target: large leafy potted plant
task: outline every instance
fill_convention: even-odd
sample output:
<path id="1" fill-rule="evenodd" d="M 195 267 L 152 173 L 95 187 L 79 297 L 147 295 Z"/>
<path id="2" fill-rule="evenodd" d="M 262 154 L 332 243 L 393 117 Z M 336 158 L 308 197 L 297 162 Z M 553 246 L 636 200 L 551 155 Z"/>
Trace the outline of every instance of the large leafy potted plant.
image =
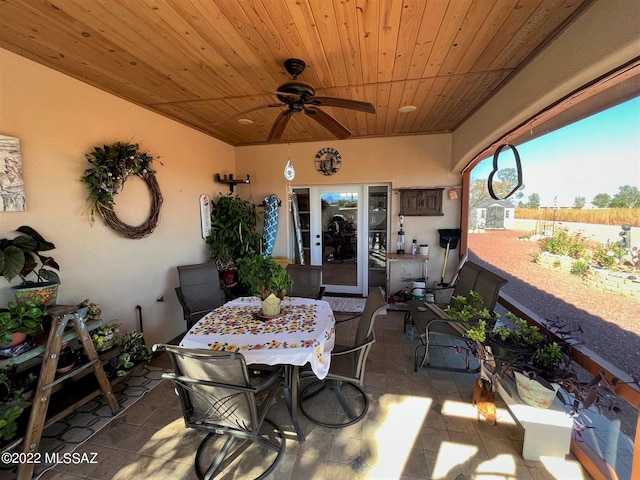
<path id="1" fill-rule="evenodd" d="M 556 397 L 569 408 L 579 433 L 585 427 L 580 418 L 580 412 L 593 408 L 601 411 L 603 404 L 610 410 L 616 410 L 612 388 L 615 382 L 609 382 L 603 373 L 587 378 L 580 378 L 572 360 L 572 350 L 575 342 L 571 337 L 571 333 L 562 322 L 557 319 L 547 324 L 547 329 L 543 331 L 535 327 L 530 331 L 529 344 L 534 348 L 527 354 L 522 353 L 509 357 L 489 357 L 491 361 L 483 364 L 503 383 L 504 378 L 514 381 L 519 396 L 526 403 L 539 408 L 548 408 Z M 515 317 L 515 321 L 499 328 L 513 330 L 523 329 L 522 324 L 523 320 Z"/>
<path id="2" fill-rule="evenodd" d="M 240 258 L 237 263 L 238 269 L 239 280 L 247 289 L 250 294 L 254 295 L 260 299 L 262 303 L 262 312 L 265 317 L 280 315 L 280 302 L 292 285 L 292 279 L 284 267 L 276 262 L 271 257 L 267 257 L 258 254 Z"/>
<path id="3" fill-rule="evenodd" d="M 537 326 L 528 324 L 525 320 L 519 318 L 511 312 L 507 312 L 506 317 L 507 321 L 487 332 L 486 341 L 491 348 L 492 354 L 497 357 L 509 360 L 513 360 L 519 357 L 530 358 L 536 351 L 544 338 L 543 334 Z"/>
<path id="4" fill-rule="evenodd" d="M 255 207 L 249 202 L 230 192 L 227 196 L 221 195 L 217 201 L 213 204 L 211 216 L 211 230 L 206 239 L 210 252 L 211 259 L 215 262 L 223 277 L 226 270 L 235 271 L 235 261 L 242 257 L 259 253 L 259 237 L 256 232 L 258 217 Z"/>
<path id="5" fill-rule="evenodd" d="M 4 276 L 9 283 L 16 277 L 21 278 L 21 285 L 12 287 L 18 303 L 23 304 L 29 303 L 38 298 L 46 305 L 54 305 L 56 301 L 58 288 L 60 281 L 57 271 L 60 267 L 53 257 L 40 254 L 55 249 L 55 245 L 47 240 L 34 229 L 28 226 L 21 226 L 16 230 L 21 234 L 13 238 L 0 238 L 0 276 Z"/>

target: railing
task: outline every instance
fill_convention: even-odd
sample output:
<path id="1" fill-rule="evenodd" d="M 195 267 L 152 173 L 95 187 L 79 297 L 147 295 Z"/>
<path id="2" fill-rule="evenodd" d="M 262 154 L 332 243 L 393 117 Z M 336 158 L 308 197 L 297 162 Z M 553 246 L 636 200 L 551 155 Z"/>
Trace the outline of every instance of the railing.
<path id="1" fill-rule="evenodd" d="M 575 345 L 573 349 L 573 360 L 588 372 L 594 375 L 603 373 L 608 380 L 618 379 L 619 381 L 612 389 L 619 397 L 631 405 L 637 413 L 640 409 L 640 390 L 634 383 L 630 375 L 613 365 L 582 345 Z M 613 467 L 593 448 L 586 442 L 572 441 L 571 450 L 575 456 L 594 479 L 618 480 L 618 477 Z M 511 312 L 530 323 L 536 324 L 546 330 L 547 322 L 532 311 L 522 305 L 506 294 L 500 293 L 498 303 Z M 631 471 L 630 479 L 640 479 L 640 442 L 636 441 L 640 427 L 640 415 L 637 422 Z"/>

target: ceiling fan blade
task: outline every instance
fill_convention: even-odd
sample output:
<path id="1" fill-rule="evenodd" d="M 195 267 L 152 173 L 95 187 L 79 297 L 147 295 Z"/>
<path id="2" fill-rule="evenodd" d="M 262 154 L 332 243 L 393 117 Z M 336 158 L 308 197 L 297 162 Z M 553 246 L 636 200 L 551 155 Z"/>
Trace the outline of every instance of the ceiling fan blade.
<path id="1" fill-rule="evenodd" d="M 279 114 L 275 121 L 267 138 L 267 142 L 275 142 L 279 140 L 282 136 L 288 122 L 290 118 L 294 111 L 289 110 L 285 110 Z"/>
<path id="2" fill-rule="evenodd" d="M 371 103 L 354 100 L 335 97 L 323 97 L 315 96 L 310 98 L 308 103 L 317 106 L 322 106 L 344 108 L 356 110 L 368 113 L 376 113 L 376 109 Z"/>
<path id="3" fill-rule="evenodd" d="M 314 108 L 304 108 L 305 114 L 312 118 L 325 128 L 330 131 L 333 135 L 339 139 L 343 139 L 347 138 L 351 135 L 351 131 L 331 116 L 321 110 Z"/>
<path id="4" fill-rule="evenodd" d="M 214 125 L 218 125 L 223 123 L 229 120 L 248 113 L 264 108 L 273 107 L 286 107 L 287 105 L 283 103 L 271 103 L 269 104 L 265 104 L 261 105 L 239 112 L 232 115 L 224 118 L 214 123 Z"/>

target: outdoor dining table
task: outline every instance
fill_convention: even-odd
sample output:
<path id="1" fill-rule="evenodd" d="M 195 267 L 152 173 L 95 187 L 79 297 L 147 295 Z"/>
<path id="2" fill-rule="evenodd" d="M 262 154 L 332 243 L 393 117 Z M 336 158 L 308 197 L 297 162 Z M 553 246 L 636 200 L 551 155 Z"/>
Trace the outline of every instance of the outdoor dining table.
<path id="1" fill-rule="evenodd" d="M 311 369 L 319 379 L 323 379 L 329 371 L 331 355 L 335 340 L 335 321 L 332 309 L 326 301 L 297 297 L 285 297 L 281 304 L 281 315 L 275 318 L 265 318 L 261 316 L 261 305 L 257 297 L 239 297 L 215 309 L 203 317 L 189 330 L 180 343 L 184 347 L 241 353 L 244 357 L 247 365 L 257 364 L 274 366 L 284 365 L 284 388 L 285 398 L 299 442 L 304 442 L 304 434 L 298 422 L 298 393 L 299 367 L 309 364 Z"/>

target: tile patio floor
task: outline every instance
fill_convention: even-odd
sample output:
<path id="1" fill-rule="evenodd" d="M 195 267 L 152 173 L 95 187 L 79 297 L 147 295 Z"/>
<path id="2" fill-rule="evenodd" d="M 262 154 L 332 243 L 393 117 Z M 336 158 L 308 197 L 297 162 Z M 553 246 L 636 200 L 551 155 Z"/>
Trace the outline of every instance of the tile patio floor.
<path id="1" fill-rule="evenodd" d="M 343 480 L 354 479 L 467 479 L 534 480 L 558 479 L 567 480 L 591 478 L 573 457 L 535 462 L 522 460 L 523 431 L 512 419 L 498 399 L 498 426 L 492 426 L 476 419 L 475 408 L 470 404 L 474 375 L 449 373 L 423 369 L 415 374 L 413 370 L 413 356 L 417 340 L 409 341 L 403 333 L 403 313 L 390 311 L 387 315 L 378 317 L 375 329 L 377 341 L 370 353 L 366 376 L 366 390 L 371 400 L 370 410 L 364 420 L 351 427 L 335 430 L 317 426 L 301 418 L 308 439 L 301 445 L 291 433 L 291 422 L 280 394 L 268 415 L 288 433 L 285 456 L 270 477 L 277 480 L 296 479 L 312 480 L 321 479 Z M 42 480 L 105 479 L 196 479 L 192 463 L 202 435 L 184 428 L 178 400 L 168 382 L 162 381 L 78 448 L 76 452 L 97 453 L 97 464 L 58 465 L 41 476 Z M 352 322 L 337 325 L 338 339 L 350 330 Z M 153 366 L 166 367 L 166 357 L 155 358 Z M 231 475 L 224 478 L 244 478 Z"/>

